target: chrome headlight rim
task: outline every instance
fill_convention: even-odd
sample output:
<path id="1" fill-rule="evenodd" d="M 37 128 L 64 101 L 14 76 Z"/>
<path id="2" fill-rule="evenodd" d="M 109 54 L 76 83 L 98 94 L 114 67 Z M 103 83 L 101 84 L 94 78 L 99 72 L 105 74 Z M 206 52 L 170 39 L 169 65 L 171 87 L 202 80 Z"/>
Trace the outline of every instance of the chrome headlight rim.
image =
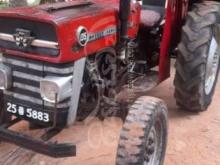
<path id="1" fill-rule="evenodd" d="M 57 96 L 59 91 L 56 90 L 54 93 L 54 99 L 50 98 L 47 93 L 44 92 L 47 92 L 43 89 L 46 89 L 42 86 L 45 86 L 45 83 L 52 83 L 50 81 L 42 80 L 44 81 L 40 81 L 40 93 L 43 100 L 49 102 L 50 103 L 54 103 L 58 102 Z M 59 88 L 57 87 L 56 87 L 57 89 Z"/>
<path id="2" fill-rule="evenodd" d="M 48 76 L 44 78 L 40 81 L 40 93 L 43 100 L 53 104 L 62 102 L 63 101 L 69 97 L 71 96 L 72 88 L 72 76 L 66 77 L 56 77 Z M 53 87 L 54 92 L 51 94 L 53 95 L 52 97 L 54 98 L 48 97 L 48 92 L 52 92 L 51 91 L 47 91 L 49 90 L 45 88 L 45 85 L 49 87 L 49 89 L 53 89 L 51 88 L 53 85 L 54 89 Z M 45 89 L 47 90 L 44 90 Z"/>
<path id="3" fill-rule="evenodd" d="M 3 64 L 0 64 L 0 78 L 4 77 L 2 78 L 4 79 L 3 82 L 2 86 L 0 83 L 0 90 L 6 90 L 11 88 L 12 86 L 12 72 L 11 68 Z"/>

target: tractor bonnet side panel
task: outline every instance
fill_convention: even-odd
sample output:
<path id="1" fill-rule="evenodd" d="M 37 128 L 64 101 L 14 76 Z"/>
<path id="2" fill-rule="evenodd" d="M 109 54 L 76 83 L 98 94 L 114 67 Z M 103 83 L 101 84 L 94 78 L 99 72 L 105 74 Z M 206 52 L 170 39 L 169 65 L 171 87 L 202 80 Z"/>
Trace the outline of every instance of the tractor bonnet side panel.
<path id="1" fill-rule="evenodd" d="M 76 60 L 80 58 L 81 57 L 89 55 L 99 51 L 100 50 L 107 47 L 113 46 L 116 44 L 117 40 L 117 34 L 116 36 L 117 28 L 117 22 L 116 17 L 114 11 L 107 11 L 100 14 L 97 13 L 91 16 L 84 17 L 76 20 L 70 20 L 70 21 L 60 25 L 58 33 L 60 37 L 61 52 L 59 61 L 65 62 L 71 60 Z M 88 40 L 85 46 L 80 46 L 79 42 L 80 38 L 78 38 L 78 36 L 80 32 L 80 28 L 84 28 L 87 32 Z"/>
<path id="2" fill-rule="evenodd" d="M 34 32 L 38 29 L 47 28 L 35 23 L 31 24 L 34 26 L 26 26 L 26 22 L 31 21 L 39 23 L 51 24 L 55 30 L 54 34 L 59 46 L 59 54 L 56 56 L 52 56 L 39 52 L 15 49 L 7 48 L 3 45 L 0 44 L 0 49 L 7 54 L 19 56 L 55 63 L 64 63 L 74 61 L 80 58 L 97 52 L 108 47 L 113 47 L 117 44 L 118 36 L 119 20 L 118 15 L 119 5 L 117 1 L 114 0 L 106 2 L 92 1 L 88 4 L 82 1 L 76 1 L 65 3 L 61 3 L 55 6 L 45 5 L 35 7 L 11 9 L 0 12 L 0 18 L 9 18 L 21 19 L 25 23 L 19 23 L 11 30 L 10 35 L 15 35 L 17 27 L 18 28 L 29 30 L 32 35 L 38 39 Z M 129 27 L 129 38 L 135 38 L 137 34 L 139 26 L 140 5 L 132 3 L 131 8 L 132 11 L 130 16 Z M 48 40 L 48 37 L 44 37 L 44 40 Z M 1 26 L 0 28 L 0 34 L 1 32 Z M 82 43 L 78 42 L 81 40 Z M 15 47 L 15 43 L 13 43 Z"/>

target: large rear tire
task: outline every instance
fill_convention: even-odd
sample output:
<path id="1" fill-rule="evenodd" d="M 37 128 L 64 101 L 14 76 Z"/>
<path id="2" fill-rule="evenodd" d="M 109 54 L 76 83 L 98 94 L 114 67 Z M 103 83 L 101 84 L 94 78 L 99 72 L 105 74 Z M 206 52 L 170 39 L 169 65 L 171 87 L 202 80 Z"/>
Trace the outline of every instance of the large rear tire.
<path id="1" fill-rule="evenodd" d="M 186 19 L 186 23 L 182 31 L 182 40 L 178 47 L 179 51 L 176 64 L 176 74 L 174 82 L 175 88 L 175 95 L 177 104 L 181 109 L 189 111 L 198 112 L 205 111 L 211 103 L 215 89 L 219 71 L 220 49 L 219 45 L 220 41 L 219 34 L 220 12 L 220 2 L 206 2 L 194 5 L 193 9 L 188 15 Z"/>
<path id="2" fill-rule="evenodd" d="M 164 161 L 165 154 L 167 142 L 167 131 L 168 127 L 167 120 L 167 109 L 165 104 L 162 100 L 151 97 L 141 97 L 132 105 L 128 113 L 128 115 L 121 131 L 120 137 L 117 154 L 116 163 L 118 165 L 162 165 Z"/>

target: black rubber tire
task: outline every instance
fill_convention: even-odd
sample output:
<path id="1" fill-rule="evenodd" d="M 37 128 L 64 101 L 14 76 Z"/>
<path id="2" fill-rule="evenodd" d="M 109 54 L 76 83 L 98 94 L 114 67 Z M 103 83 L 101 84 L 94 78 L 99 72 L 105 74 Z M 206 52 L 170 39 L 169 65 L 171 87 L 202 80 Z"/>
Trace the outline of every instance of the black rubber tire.
<path id="1" fill-rule="evenodd" d="M 175 88 L 175 96 L 177 104 L 180 108 L 180 109 L 193 112 L 201 112 L 206 110 L 211 103 L 215 89 L 216 84 L 218 77 L 218 71 L 215 77 L 215 81 L 211 91 L 208 95 L 205 91 L 205 86 L 206 66 L 208 58 L 208 53 L 211 41 L 214 35 L 219 44 L 219 32 L 217 29 L 217 27 L 220 22 L 220 3 L 216 2 L 209 1 L 204 3 L 195 4 L 193 8 L 189 13 L 186 19 L 186 23 L 182 30 L 182 38 L 180 43 L 178 47 L 178 54 L 176 64 L 176 73 L 174 82 Z"/>
<path id="2" fill-rule="evenodd" d="M 148 164 L 151 165 L 162 165 L 164 161 L 167 143 L 168 128 L 167 115 L 167 108 L 165 104 L 162 100 L 156 98 L 144 96 L 139 98 L 130 108 L 126 119 L 123 127 L 121 131 L 119 143 L 117 153 L 116 161 L 116 165 L 142 165 L 144 162 L 144 157 L 145 153 L 150 151 L 146 151 L 145 145 L 151 130 L 154 128 L 159 131 L 161 136 L 157 136 L 160 140 L 159 150 L 157 150 L 158 154 L 158 164 Z"/>

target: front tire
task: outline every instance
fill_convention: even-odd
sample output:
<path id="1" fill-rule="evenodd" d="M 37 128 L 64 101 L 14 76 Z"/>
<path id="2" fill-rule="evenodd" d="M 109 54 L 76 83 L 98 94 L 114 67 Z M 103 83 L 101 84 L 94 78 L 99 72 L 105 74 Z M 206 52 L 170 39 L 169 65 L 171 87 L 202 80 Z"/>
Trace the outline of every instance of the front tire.
<path id="1" fill-rule="evenodd" d="M 162 165 L 164 161 L 165 154 L 167 142 L 167 131 L 168 127 L 167 120 L 167 109 L 165 104 L 162 100 L 151 97 L 141 97 L 132 105 L 128 113 L 128 115 L 121 131 L 116 160 L 116 165 Z"/>
<path id="2" fill-rule="evenodd" d="M 214 93 L 218 77 L 219 69 L 220 52 L 219 41 L 219 29 L 218 25 L 220 22 L 220 3 L 209 1 L 211 2 L 206 2 L 195 5 L 193 9 L 188 15 L 186 19 L 186 23 L 182 31 L 182 40 L 178 47 L 179 51 L 176 64 L 176 74 L 174 82 L 175 88 L 175 95 L 177 104 L 181 109 L 194 112 L 198 112 L 205 111 L 211 103 Z"/>

